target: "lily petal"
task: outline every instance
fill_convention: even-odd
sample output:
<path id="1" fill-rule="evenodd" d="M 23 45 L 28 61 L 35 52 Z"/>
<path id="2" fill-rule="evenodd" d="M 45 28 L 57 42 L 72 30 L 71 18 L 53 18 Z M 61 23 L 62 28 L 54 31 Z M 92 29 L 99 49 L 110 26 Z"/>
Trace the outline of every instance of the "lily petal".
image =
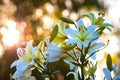
<path id="1" fill-rule="evenodd" d="M 89 26 L 88 26 L 87 30 L 91 33 L 93 33 L 97 27 L 97 25 L 91 25 Z"/>
<path id="2" fill-rule="evenodd" d="M 18 60 L 14 61 L 11 65 L 10 68 L 12 68 L 18 65 L 19 61 Z"/>
<path id="3" fill-rule="evenodd" d="M 111 80 L 111 75 L 110 71 L 106 68 L 103 69 L 103 70 L 106 80 Z"/>
<path id="4" fill-rule="evenodd" d="M 115 80 L 120 80 L 120 75 L 116 76 L 112 79 Z"/>
<path id="5" fill-rule="evenodd" d="M 26 55 L 28 55 L 32 54 L 33 44 L 32 46 L 33 42 L 32 40 L 28 42 L 26 46 Z"/>
<path id="6" fill-rule="evenodd" d="M 114 63 L 112 66 L 115 77 L 117 75 L 117 71 L 116 66 Z"/>
<path id="7" fill-rule="evenodd" d="M 74 30 L 70 28 L 69 28 L 65 30 L 65 32 L 69 39 L 72 39 L 79 38 L 79 34 L 81 34 L 76 30 Z"/>
<path id="8" fill-rule="evenodd" d="M 77 25 L 78 31 L 81 26 L 84 27 L 85 26 L 83 20 L 81 19 L 79 19 L 77 23 Z"/>
<path id="9" fill-rule="evenodd" d="M 46 49 L 49 54 L 49 60 L 47 61 L 52 62 L 60 59 L 63 53 L 64 55 L 65 51 L 59 47 L 47 41 L 46 44 L 47 42 L 48 48 Z"/>

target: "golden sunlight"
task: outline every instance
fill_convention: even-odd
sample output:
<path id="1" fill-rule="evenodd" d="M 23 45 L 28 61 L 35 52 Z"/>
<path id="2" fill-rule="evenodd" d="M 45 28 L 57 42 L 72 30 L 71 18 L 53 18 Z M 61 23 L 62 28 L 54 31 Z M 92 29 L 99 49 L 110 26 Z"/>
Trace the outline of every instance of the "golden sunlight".
<path id="1" fill-rule="evenodd" d="M 44 22 L 44 27 L 45 29 L 49 29 L 51 27 L 53 23 L 53 19 L 49 16 L 45 15 L 47 16 L 43 16 L 42 18 L 43 24 Z"/>
<path id="2" fill-rule="evenodd" d="M 2 41 L 5 45 L 10 47 L 11 46 L 12 46 L 18 42 L 19 41 L 19 37 L 20 33 L 16 28 L 16 22 L 12 20 L 8 20 L 7 23 L 7 28 L 3 27 L 1 28 L 1 32 L 3 36 Z"/>

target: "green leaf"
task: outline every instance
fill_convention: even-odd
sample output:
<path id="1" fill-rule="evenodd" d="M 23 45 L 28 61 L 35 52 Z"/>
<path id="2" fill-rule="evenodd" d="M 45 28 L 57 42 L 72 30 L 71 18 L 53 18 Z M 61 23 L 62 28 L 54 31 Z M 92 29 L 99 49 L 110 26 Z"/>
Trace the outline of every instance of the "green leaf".
<path id="1" fill-rule="evenodd" d="M 114 26 L 108 23 L 104 23 L 104 26 L 114 27 Z"/>
<path id="2" fill-rule="evenodd" d="M 58 32 L 58 25 L 56 25 L 51 34 L 50 41 L 50 42 L 53 41 L 56 36 L 57 36 Z"/>
<path id="3" fill-rule="evenodd" d="M 97 68 L 98 60 L 94 66 L 94 69 L 96 72 Z"/>
<path id="4" fill-rule="evenodd" d="M 107 26 L 104 28 L 107 28 L 111 33 L 111 28 Z"/>
<path id="5" fill-rule="evenodd" d="M 42 51 L 45 51 L 45 42 L 44 41 L 40 41 L 40 43 L 38 45 Z"/>
<path id="6" fill-rule="evenodd" d="M 95 32 L 95 33 L 102 34 L 104 29 L 105 29 L 105 27 L 102 27 L 98 28 Z"/>
<path id="7" fill-rule="evenodd" d="M 110 54 L 107 54 L 107 60 L 106 61 L 107 67 L 111 72 L 113 70 L 112 65 L 112 59 Z"/>
<path id="8" fill-rule="evenodd" d="M 103 23 L 103 25 L 102 26 L 106 28 L 110 31 L 111 31 L 111 27 L 113 27 L 111 24 L 107 23 Z"/>
<path id="9" fill-rule="evenodd" d="M 66 39 L 67 39 L 67 37 L 63 35 L 60 35 L 58 32 L 58 34 L 52 42 L 56 45 L 63 45 L 64 44 Z"/>
<path id="10" fill-rule="evenodd" d="M 67 23 L 74 24 L 75 24 L 73 21 L 64 17 L 61 17 L 60 19 L 65 22 Z"/>
<path id="11" fill-rule="evenodd" d="M 96 17 L 95 16 L 93 13 L 89 13 L 85 15 L 81 15 L 84 17 L 84 16 L 89 18 L 91 22 L 91 24 L 95 24 Z"/>
<path id="12" fill-rule="evenodd" d="M 72 49 L 76 46 L 74 45 L 66 45 L 61 48 L 67 51 Z"/>
<path id="13" fill-rule="evenodd" d="M 96 24 L 100 25 L 101 24 L 105 21 L 104 20 L 102 17 L 98 17 L 95 21 L 95 25 Z"/>

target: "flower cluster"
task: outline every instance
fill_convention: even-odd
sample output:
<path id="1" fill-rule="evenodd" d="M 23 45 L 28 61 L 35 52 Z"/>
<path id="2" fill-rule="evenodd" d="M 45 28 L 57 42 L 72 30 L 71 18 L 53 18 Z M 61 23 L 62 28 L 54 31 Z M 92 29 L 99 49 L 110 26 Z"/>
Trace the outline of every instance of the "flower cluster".
<path id="1" fill-rule="evenodd" d="M 113 27 L 111 24 L 107 23 L 104 22 L 104 16 L 102 15 L 98 15 L 100 16 L 96 18 L 93 13 L 89 13 L 82 16 L 83 17 L 87 17 L 90 19 L 91 23 L 89 26 L 85 26 L 84 22 L 83 21 L 81 17 L 77 22 L 72 21 L 72 20 L 62 17 L 61 16 L 61 21 L 57 24 L 55 26 L 51 33 L 51 36 L 46 37 L 46 38 L 39 43 L 38 46 L 34 47 L 33 46 L 33 41 L 28 42 L 26 47 L 25 49 L 21 48 L 18 48 L 17 53 L 19 59 L 15 61 L 11 64 L 11 68 L 15 66 L 17 70 L 16 71 L 13 75 L 13 79 L 20 80 L 35 80 L 35 77 L 31 76 L 31 74 L 32 70 L 36 68 L 41 74 L 41 75 L 48 76 L 45 78 L 49 78 L 51 80 L 95 80 L 95 74 L 97 67 L 97 62 L 95 63 L 92 62 L 92 60 L 96 60 L 96 53 L 102 49 L 103 49 L 107 46 L 105 44 L 99 41 L 99 39 L 103 32 L 106 28 L 111 31 L 111 27 Z M 113 78 L 116 80 L 117 78 L 120 79 L 120 78 L 118 75 L 114 75 L 118 77 L 111 77 L 110 71 L 114 70 L 113 69 L 111 61 L 111 57 L 112 56 L 108 55 L 107 64 L 107 68 L 104 68 L 103 71 L 105 74 L 105 79 L 108 80 L 112 79 Z M 63 75 L 63 79 L 58 78 L 58 76 L 56 79 L 56 74 L 58 74 L 59 73 Z M 74 79 L 70 79 L 71 75 L 75 76 L 72 78 Z M 71 28 L 69 24 L 71 24 L 73 25 Z M 42 76 L 41 79 L 42 80 L 43 80 Z M 63 70 L 63 74 L 62 72 Z"/>

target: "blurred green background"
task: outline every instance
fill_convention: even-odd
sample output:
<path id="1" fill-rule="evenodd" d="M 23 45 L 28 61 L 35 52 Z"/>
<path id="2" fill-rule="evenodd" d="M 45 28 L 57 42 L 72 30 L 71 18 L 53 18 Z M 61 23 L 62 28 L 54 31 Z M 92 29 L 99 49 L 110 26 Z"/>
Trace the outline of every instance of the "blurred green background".
<path id="1" fill-rule="evenodd" d="M 77 21 L 80 17 L 81 15 L 86 13 L 88 12 L 92 12 L 96 14 L 97 17 L 99 13 L 101 13 L 105 14 L 105 17 L 106 21 L 112 23 L 112 24 L 114 27 L 111 33 L 109 31 L 105 31 L 101 39 L 104 42 L 106 42 L 109 38 L 110 42 L 108 46 L 102 53 L 108 53 L 112 54 L 113 56 L 119 54 L 120 48 L 120 41 L 119 43 L 120 35 L 120 9 L 119 11 L 120 4 L 120 0 L 0 0 L 0 80 L 9 80 L 10 78 L 10 74 L 14 72 L 16 70 L 14 69 L 10 69 L 10 65 L 13 61 L 17 59 L 16 50 L 19 47 L 25 47 L 26 42 L 30 40 L 34 40 L 37 43 L 46 36 L 50 35 L 50 31 L 53 26 L 58 22 L 60 17 L 63 16 L 72 19 L 73 21 Z M 99 54 L 100 55 L 98 58 L 98 59 L 102 59 L 104 55 L 102 54 L 101 55 Z M 39 78 L 36 74 L 40 75 L 36 72 L 34 72 L 36 76 L 37 80 L 39 80 Z M 89 20 L 85 19 L 86 22 Z"/>

